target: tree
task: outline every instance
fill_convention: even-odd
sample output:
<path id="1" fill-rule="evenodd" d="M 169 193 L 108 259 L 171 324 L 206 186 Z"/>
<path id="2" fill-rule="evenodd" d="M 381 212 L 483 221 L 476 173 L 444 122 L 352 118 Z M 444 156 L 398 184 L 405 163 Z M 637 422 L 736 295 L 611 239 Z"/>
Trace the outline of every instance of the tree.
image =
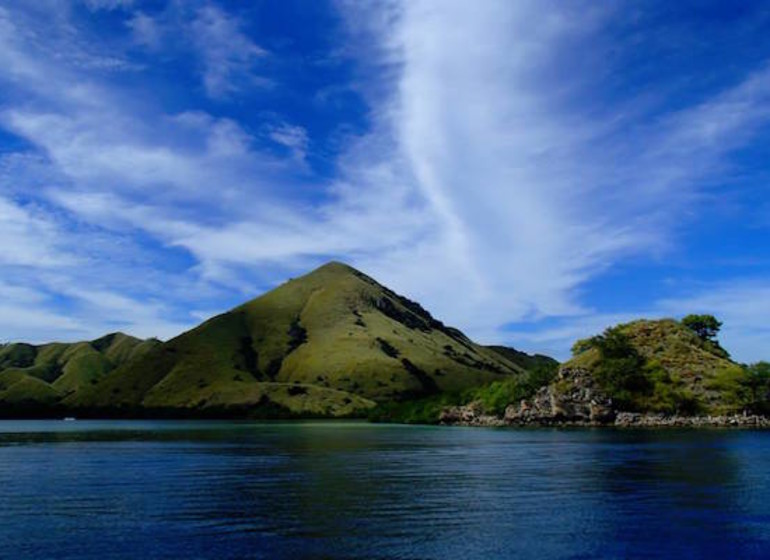
<path id="1" fill-rule="evenodd" d="M 646 375 L 645 368 L 645 359 L 633 346 L 627 336 L 619 328 L 609 328 L 601 335 L 596 336 L 591 339 L 591 344 L 600 351 L 601 359 L 594 372 L 594 377 L 603 392 L 610 396 L 618 407 L 623 410 L 634 410 L 640 407 L 640 398 L 650 393 L 653 387 Z"/>
<path id="2" fill-rule="evenodd" d="M 705 342 L 716 342 L 716 337 L 722 325 L 722 323 L 712 315 L 704 314 L 701 315 L 691 314 L 683 318 L 681 322 L 682 324 L 693 331 Z"/>
<path id="3" fill-rule="evenodd" d="M 746 366 L 746 383 L 751 395 L 750 409 L 755 412 L 766 413 L 770 410 L 770 363 L 762 361 Z"/>
<path id="4" fill-rule="evenodd" d="M 732 408 L 733 413 L 742 410 L 760 414 L 767 414 L 770 410 L 770 363 L 764 362 L 760 362 L 750 365 L 733 365 L 717 371 L 714 377 L 708 384 L 708 388 L 719 391 L 723 402 Z"/>
<path id="5" fill-rule="evenodd" d="M 691 314 L 683 318 L 681 322 L 683 325 L 693 331 L 702 341 L 706 350 L 722 358 L 729 359 L 730 355 L 720 344 L 716 339 L 716 337 L 723 323 L 717 319 L 712 315 L 705 314 L 701 315 Z"/>

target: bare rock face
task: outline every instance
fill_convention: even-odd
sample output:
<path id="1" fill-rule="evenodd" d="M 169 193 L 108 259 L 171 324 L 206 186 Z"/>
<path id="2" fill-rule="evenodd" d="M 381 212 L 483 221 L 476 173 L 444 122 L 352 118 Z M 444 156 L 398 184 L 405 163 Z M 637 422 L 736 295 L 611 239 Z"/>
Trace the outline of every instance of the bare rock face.
<path id="1" fill-rule="evenodd" d="M 615 417 L 611 399 L 600 393 L 589 372 L 581 368 L 561 368 L 556 381 L 549 386 L 541 388 L 532 398 L 507 407 L 504 417 L 505 422 L 509 424 L 546 424 L 567 422 L 581 424 L 604 424 L 613 422 Z"/>

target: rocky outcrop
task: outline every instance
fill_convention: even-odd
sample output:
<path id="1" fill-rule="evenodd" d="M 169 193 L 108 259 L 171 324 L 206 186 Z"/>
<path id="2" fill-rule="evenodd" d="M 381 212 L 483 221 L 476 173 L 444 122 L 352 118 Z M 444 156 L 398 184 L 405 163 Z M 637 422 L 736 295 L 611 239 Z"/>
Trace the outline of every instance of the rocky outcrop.
<path id="1" fill-rule="evenodd" d="M 481 403 L 476 402 L 461 406 L 448 407 L 440 414 L 439 423 L 444 424 L 472 426 L 537 425 L 559 425 L 563 424 L 584 425 L 611 424 L 615 417 L 611 400 L 602 394 L 595 385 L 589 372 L 579 368 L 562 368 L 559 373 L 556 382 L 539 390 L 532 398 L 507 407 L 502 418 L 498 416 L 485 413 Z"/>
<path id="2" fill-rule="evenodd" d="M 580 368 L 562 368 L 559 372 L 556 382 L 542 388 L 530 399 L 508 406 L 505 412 L 504 419 L 507 424 L 547 424 L 565 422 L 600 424 L 612 423 L 615 416 L 611 399 L 602 394 L 596 386 L 589 372 Z"/>
<path id="3" fill-rule="evenodd" d="M 688 416 L 647 413 L 618 412 L 614 410 L 612 401 L 600 392 L 588 371 L 580 368 L 562 368 L 555 382 L 540 389 L 532 398 L 507 406 L 503 418 L 485 413 L 482 404 L 477 402 L 462 406 L 450 407 L 442 411 L 439 420 L 440 424 L 471 426 L 610 426 L 626 428 L 694 428 L 703 427 L 770 428 L 770 417 L 754 415 Z"/>

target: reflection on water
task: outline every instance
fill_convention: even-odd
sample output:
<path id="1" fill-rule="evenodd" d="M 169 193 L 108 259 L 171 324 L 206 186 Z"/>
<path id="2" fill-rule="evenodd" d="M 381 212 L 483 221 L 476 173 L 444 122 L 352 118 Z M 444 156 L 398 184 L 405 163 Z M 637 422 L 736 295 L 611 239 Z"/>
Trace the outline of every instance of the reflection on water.
<path id="1" fill-rule="evenodd" d="M 115 422 L 0 422 L 0 556 L 11 558 L 451 558 L 533 558 L 766 557 L 770 552 L 770 433 L 718 431 L 502 430 L 385 426 L 337 423 Z"/>

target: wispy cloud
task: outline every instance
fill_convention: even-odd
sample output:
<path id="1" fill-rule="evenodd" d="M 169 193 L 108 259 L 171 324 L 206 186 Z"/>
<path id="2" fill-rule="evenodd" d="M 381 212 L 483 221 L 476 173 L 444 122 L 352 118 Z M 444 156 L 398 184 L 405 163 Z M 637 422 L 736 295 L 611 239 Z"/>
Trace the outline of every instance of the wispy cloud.
<path id="1" fill-rule="evenodd" d="M 118 316 L 133 329 L 145 321 L 164 334 L 194 318 L 184 312 L 233 301 L 222 296 L 222 285 L 248 295 L 333 256 L 347 260 L 424 304 L 442 318 L 488 341 L 527 342 L 540 349 L 566 346 L 566 339 L 587 334 L 629 314 L 602 314 L 580 296 L 586 282 L 627 258 L 664 254 L 676 241 L 675 233 L 730 170 L 730 153 L 750 144 L 770 121 L 770 69 L 765 62 L 677 106 L 607 92 L 625 60 L 618 53 L 635 45 L 617 43 L 609 53 L 605 35 L 620 16 L 611 6 L 492 0 L 478 6 L 464 2 L 390 1 L 377 7 L 344 1 L 336 5 L 348 26 L 348 36 L 335 38 L 335 55 L 355 65 L 354 79 L 343 85 L 366 101 L 368 131 L 348 137 L 325 174 L 315 176 L 308 162 L 317 144 L 300 116 L 268 114 L 256 127 L 242 122 L 228 104 L 276 79 L 264 70 L 273 57 L 249 31 L 249 22 L 213 2 L 171 3 L 157 11 L 127 2 L 94 0 L 88 6 L 124 10 L 126 39 L 106 52 L 84 39 L 64 8 L 51 19 L 19 9 L 0 8 L 0 61 L 8 98 L 0 112 L 0 126 L 28 145 L 27 156 L 3 156 L 15 179 L 0 183 L 0 229 L 19 249 L 3 255 L 17 266 L 45 268 L 47 262 L 65 268 L 40 288 L 76 302 L 83 323 L 101 314 Z M 164 104 L 146 98 L 146 89 L 111 77 L 114 71 L 139 72 L 142 65 L 177 57 L 194 69 L 194 79 L 208 98 L 199 103 Z M 75 258 L 88 263 L 88 273 L 108 261 L 112 272 L 76 291 L 67 288 L 67 278 L 85 278 L 57 261 Z M 114 264 L 109 250 L 81 251 L 78 242 L 86 235 L 127 243 L 126 260 Z M 512 333 L 503 327 L 511 322 L 552 318 L 562 321 L 537 333 Z M 756 321 L 738 317 L 741 307 L 722 301 L 722 309 L 760 338 L 766 336 Z M 121 276 L 157 277 L 162 285 L 128 286 Z M 698 301 L 647 304 L 656 314 Z M 136 65 L 128 54 L 134 49 L 146 57 Z M 169 259 L 178 264 L 158 272 L 158 262 Z M 650 83 L 648 97 L 666 97 Z"/>
<path id="2" fill-rule="evenodd" d="M 9 200 L 0 197 L 0 237 L 3 241 L 3 249 L 0 253 L 0 264 L 7 265 L 45 267 L 50 267 L 64 264 L 72 261 L 71 256 L 57 252 L 57 232 L 50 218 L 42 215 L 33 208 L 26 208 Z"/>
<path id="3" fill-rule="evenodd" d="M 303 162 L 307 154 L 309 142 L 307 131 L 303 127 L 286 123 L 269 127 L 268 134 L 273 141 L 287 148 L 298 162 Z"/>
<path id="4" fill-rule="evenodd" d="M 131 32 L 134 44 L 146 48 L 155 55 L 194 56 L 199 75 L 206 94 L 211 98 L 217 100 L 227 99 L 256 87 L 262 88 L 272 84 L 272 80 L 260 71 L 260 65 L 269 55 L 268 51 L 254 42 L 244 30 L 245 22 L 210 1 L 170 2 L 163 11 L 153 14 L 136 9 L 125 23 Z"/>
<path id="5" fill-rule="evenodd" d="M 0 126 L 26 142 L 26 150 L 0 155 L 0 231 L 6 243 L 0 261 L 3 276 L 8 279 L 4 292 L 15 298 L 0 310 L 0 328 L 6 337 L 31 339 L 93 337 L 104 331 L 122 329 L 139 335 L 169 337 L 198 322 L 183 302 L 197 300 L 195 306 L 221 304 L 223 291 L 210 284 L 216 264 L 199 266 L 176 249 L 191 232 L 242 216 L 269 212 L 271 194 L 264 186 L 293 165 L 254 150 L 252 137 L 233 119 L 214 117 L 203 111 L 163 113 L 111 84 L 96 64 L 59 64 L 51 45 L 76 51 L 83 60 L 91 56 L 63 4 L 60 10 L 45 14 L 0 8 L 0 58 L 8 64 L 0 78 L 8 87 L 9 98 L 0 111 Z M 217 276 L 253 295 L 257 289 L 223 271 Z M 38 296 L 34 303 L 16 297 L 31 286 Z M 72 28 L 63 39 L 56 30 L 62 26 Z M 119 5 L 93 4 L 92 8 L 113 8 Z M 230 294 L 224 300 L 235 303 L 241 297 Z M 169 258 L 181 269 L 166 264 Z M 26 307 L 25 319 L 18 318 Z"/>
<path id="6" fill-rule="evenodd" d="M 206 90 L 211 97 L 221 97 L 237 91 L 244 80 L 252 85 L 259 83 L 266 84 L 267 80 L 254 72 L 255 62 L 268 54 L 265 50 L 254 43 L 240 30 L 241 23 L 235 18 L 213 5 L 206 5 L 198 10 L 190 25 L 190 31 L 201 58 L 203 67 L 203 79 Z"/>
<path id="7" fill-rule="evenodd" d="M 367 139 L 358 162 L 367 167 L 389 161 L 400 189 L 413 189 L 411 200 L 421 197 L 437 227 L 405 250 L 361 254 L 358 261 L 421 298 L 451 320 L 480 333 L 510 320 L 585 313 L 575 291 L 589 278 L 629 255 L 664 251 L 685 210 L 702 194 L 701 185 L 712 181 L 729 151 L 746 143 L 768 121 L 770 72 L 762 66 L 737 83 L 693 106 L 666 113 L 650 114 L 623 103 L 597 110 L 590 105 L 578 111 L 590 85 L 565 52 L 587 52 L 579 62 L 590 66 L 602 54 L 595 38 L 614 15 L 612 10 L 532 3 L 488 2 L 482 10 L 464 3 L 405 2 L 396 5 L 395 16 L 371 24 L 381 53 L 380 63 L 398 68 L 389 97 L 378 109 L 385 141 Z M 370 15 L 367 10 L 345 3 L 356 23 Z M 416 255 L 430 255 L 427 268 L 414 264 Z M 454 290 L 447 294 L 438 278 L 450 278 Z M 358 183 L 360 189 L 379 188 Z"/>

